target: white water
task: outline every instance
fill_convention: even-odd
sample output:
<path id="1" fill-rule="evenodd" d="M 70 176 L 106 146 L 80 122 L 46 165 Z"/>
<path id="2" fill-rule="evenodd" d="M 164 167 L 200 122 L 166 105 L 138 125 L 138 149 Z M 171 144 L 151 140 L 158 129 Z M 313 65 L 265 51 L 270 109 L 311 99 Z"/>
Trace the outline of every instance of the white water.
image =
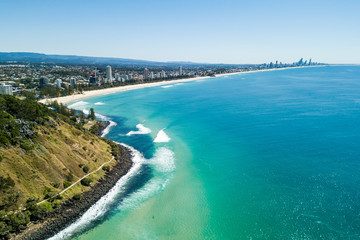
<path id="1" fill-rule="evenodd" d="M 85 101 L 81 101 L 74 103 L 68 106 L 68 108 L 75 109 L 79 109 L 80 107 L 88 105 L 89 103 Z"/>
<path id="2" fill-rule="evenodd" d="M 160 130 L 157 135 L 153 142 L 157 143 L 168 142 L 172 139 L 163 131 L 165 130 Z"/>
<path id="3" fill-rule="evenodd" d="M 103 131 L 101 137 L 105 137 L 110 131 L 112 127 L 116 126 L 117 124 L 116 122 L 110 121 L 110 123 Z"/>
<path id="4" fill-rule="evenodd" d="M 147 134 L 151 133 L 151 129 L 147 128 L 143 125 L 141 124 L 137 124 L 136 126 L 138 130 L 139 131 L 131 131 L 125 135 L 129 136 L 137 134 Z"/>
<path id="5" fill-rule="evenodd" d="M 175 86 L 173 85 L 164 85 L 166 86 L 161 86 L 161 88 L 169 88 Z"/>
<path id="6" fill-rule="evenodd" d="M 105 103 L 101 102 L 96 102 L 95 105 L 105 105 Z"/>

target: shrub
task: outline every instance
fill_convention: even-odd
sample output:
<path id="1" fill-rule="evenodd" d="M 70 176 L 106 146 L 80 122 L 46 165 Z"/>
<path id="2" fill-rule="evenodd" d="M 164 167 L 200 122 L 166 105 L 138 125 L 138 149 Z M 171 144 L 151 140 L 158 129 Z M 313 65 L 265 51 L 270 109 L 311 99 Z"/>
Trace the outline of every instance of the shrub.
<path id="1" fill-rule="evenodd" d="M 2 162 L 3 158 L 2 154 L 0 154 L 0 162 Z"/>
<path id="2" fill-rule="evenodd" d="M 88 178 L 85 178 L 81 180 L 81 184 L 84 186 L 90 186 L 90 185 L 92 181 L 92 180 Z"/>
<path id="3" fill-rule="evenodd" d="M 26 228 L 26 226 L 30 221 L 30 212 L 26 211 L 22 212 L 20 212 L 9 215 L 8 222 L 8 223 L 11 227 L 12 231 L 17 232 Z"/>
<path id="4" fill-rule="evenodd" d="M 89 168 L 88 166 L 84 166 L 83 169 L 84 172 L 87 173 L 88 173 L 90 169 Z"/>
<path id="5" fill-rule="evenodd" d="M 80 168 L 81 168 L 85 165 L 82 163 L 78 165 Z"/>
<path id="6" fill-rule="evenodd" d="M 77 195 L 76 193 L 73 197 L 74 200 L 80 200 L 82 196 L 79 192 Z"/>
<path id="7" fill-rule="evenodd" d="M 0 190 L 6 190 L 10 188 L 15 186 L 15 183 L 13 179 L 11 179 L 11 177 L 4 178 L 3 176 L 0 176 Z"/>
<path id="8" fill-rule="evenodd" d="M 110 170 L 110 166 L 103 166 L 102 169 L 107 172 L 111 171 Z"/>
<path id="9" fill-rule="evenodd" d="M 20 193 L 18 192 L 16 193 L 12 193 L 5 195 L 5 196 L 2 200 L 1 204 L 0 205 L 0 209 L 10 208 L 11 207 L 15 205 L 16 205 L 16 204 L 20 197 Z"/>
<path id="10" fill-rule="evenodd" d="M 36 202 L 32 201 L 32 199 L 28 199 L 27 203 L 26 204 L 26 208 L 30 213 L 30 219 L 31 221 L 35 221 L 44 219 L 49 211 L 47 207 L 42 204 L 41 205 L 37 205 Z"/>
<path id="11" fill-rule="evenodd" d="M 20 147 L 26 151 L 29 151 L 34 149 L 34 144 L 32 144 L 32 142 L 28 140 L 24 140 L 20 143 Z"/>
<path id="12" fill-rule="evenodd" d="M 71 182 L 67 181 L 66 180 L 63 184 L 64 189 L 69 187 L 71 184 Z"/>
<path id="13" fill-rule="evenodd" d="M 68 182 L 70 182 L 74 181 L 74 177 L 72 173 L 68 173 L 65 177 Z"/>

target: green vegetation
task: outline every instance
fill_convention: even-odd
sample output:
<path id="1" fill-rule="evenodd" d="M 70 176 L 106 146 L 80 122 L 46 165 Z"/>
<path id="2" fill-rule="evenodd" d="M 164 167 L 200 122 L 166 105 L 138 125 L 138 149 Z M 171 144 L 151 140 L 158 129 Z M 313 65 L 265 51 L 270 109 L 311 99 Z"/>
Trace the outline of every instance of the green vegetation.
<path id="1" fill-rule="evenodd" d="M 82 196 L 81 194 L 75 194 L 73 197 L 74 200 L 80 200 Z"/>
<path id="2" fill-rule="evenodd" d="M 7 239 L 25 228 L 30 221 L 40 221 L 46 218 L 49 212 L 58 207 L 63 201 L 71 198 L 80 199 L 81 193 L 88 190 L 91 183 L 97 181 L 104 176 L 105 171 L 98 171 L 89 178 L 84 178 L 81 183 L 76 185 L 62 195 L 58 194 L 78 179 L 82 178 L 91 169 L 96 169 L 104 163 L 109 161 L 112 157 L 112 153 L 117 153 L 112 143 L 97 136 L 82 127 L 81 118 L 86 119 L 75 111 L 55 102 L 45 106 L 31 99 L 20 100 L 15 97 L 6 95 L 0 95 L 0 239 Z M 48 199 L 44 203 L 36 204 L 44 199 Z"/>
<path id="3" fill-rule="evenodd" d="M 108 166 L 103 166 L 102 169 L 107 172 L 110 171 L 110 167 Z"/>
<path id="4" fill-rule="evenodd" d="M 81 184 L 84 186 L 90 186 L 90 185 L 92 181 L 90 178 L 85 178 L 81 180 Z"/>
<path id="5" fill-rule="evenodd" d="M 90 108 L 90 112 L 88 116 L 89 119 L 91 120 L 95 120 L 96 116 L 95 118 L 95 113 L 93 108 Z"/>
<path id="6" fill-rule="evenodd" d="M 84 166 L 83 169 L 84 173 L 88 173 L 90 168 L 88 166 Z"/>

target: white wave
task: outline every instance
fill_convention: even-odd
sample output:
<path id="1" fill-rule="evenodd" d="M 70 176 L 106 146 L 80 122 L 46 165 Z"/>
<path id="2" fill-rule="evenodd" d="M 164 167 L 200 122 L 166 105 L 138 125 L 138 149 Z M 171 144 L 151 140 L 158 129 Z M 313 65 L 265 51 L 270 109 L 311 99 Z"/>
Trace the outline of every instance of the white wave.
<path id="1" fill-rule="evenodd" d="M 178 85 L 183 85 L 185 83 L 175 83 L 177 84 L 173 84 L 177 86 Z"/>
<path id="2" fill-rule="evenodd" d="M 126 175 L 120 178 L 119 180 L 113 188 L 97 202 L 82 215 L 79 219 L 68 227 L 61 231 L 57 234 L 49 239 L 51 240 L 64 239 L 69 238 L 74 231 L 79 230 L 87 226 L 91 221 L 96 219 L 104 214 L 108 208 L 108 207 L 114 200 L 116 195 L 124 191 L 124 185 L 134 176 L 138 173 L 141 167 L 145 160 L 141 153 L 130 147 L 123 144 L 121 144 L 127 147 L 131 150 L 133 165 Z"/>
<path id="3" fill-rule="evenodd" d="M 114 201 L 117 194 L 123 193 L 125 184 L 134 176 L 139 173 L 142 165 L 145 164 L 153 165 L 156 172 L 157 171 L 163 173 L 153 178 L 141 188 L 128 196 L 122 201 L 118 207 L 118 209 L 123 210 L 132 209 L 138 206 L 143 202 L 153 196 L 154 196 L 165 188 L 169 181 L 175 168 L 174 152 L 164 147 L 158 149 L 152 159 L 146 160 L 140 152 L 131 147 L 124 144 L 120 144 L 131 150 L 133 165 L 127 174 L 120 179 L 112 189 L 87 211 L 75 222 L 54 236 L 49 239 L 51 240 L 66 239 L 72 237 L 72 234 L 86 228 L 93 221 L 103 215 Z"/>
<path id="4" fill-rule="evenodd" d="M 153 165 L 154 169 L 159 172 L 173 172 L 175 169 L 175 163 L 174 152 L 169 149 L 165 147 L 158 148 L 154 155 L 153 158 L 148 161 L 149 164 Z"/>
<path id="5" fill-rule="evenodd" d="M 95 105 L 105 105 L 105 103 L 101 102 L 96 102 Z"/>
<path id="6" fill-rule="evenodd" d="M 100 119 L 104 121 L 110 121 L 110 119 L 106 116 L 96 113 L 95 112 L 95 116 Z"/>
<path id="7" fill-rule="evenodd" d="M 112 127 L 116 126 L 117 124 L 116 122 L 110 121 L 110 123 L 102 132 L 101 137 L 105 137 L 110 131 Z"/>
<path id="8" fill-rule="evenodd" d="M 89 114 L 91 112 L 89 110 L 85 109 L 84 109 L 81 111 L 85 114 Z"/>
<path id="9" fill-rule="evenodd" d="M 175 86 L 173 85 L 164 85 L 166 86 L 161 86 L 161 88 L 169 88 Z"/>
<path id="10" fill-rule="evenodd" d="M 139 130 L 137 131 L 131 131 L 126 134 L 126 136 L 129 136 L 139 134 L 147 134 L 151 133 L 151 129 L 147 128 L 141 124 L 137 124 L 136 127 Z"/>
<path id="11" fill-rule="evenodd" d="M 75 109 L 79 109 L 81 107 L 88 105 L 89 103 L 84 101 L 81 101 L 74 103 L 68 106 L 68 108 Z"/>
<path id="12" fill-rule="evenodd" d="M 163 131 L 165 130 L 160 130 L 157 135 L 153 142 L 159 143 L 164 142 L 168 142 L 172 139 Z"/>
<path id="13" fill-rule="evenodd" d="M 124 210 L 133 209 L 138 206 L 143 202 L 159 193 L 164 190 L 172 176 L 172 174 L 176 168 L 175 163 L 174 153 L 170 150 L 164 147 L 157 150 L 152 159 L 145 162 L 150 165 L 151 165 L 157 174 L 148 182 L 141 188 L 123 200 L 118 207 L 119 210 Z"/>

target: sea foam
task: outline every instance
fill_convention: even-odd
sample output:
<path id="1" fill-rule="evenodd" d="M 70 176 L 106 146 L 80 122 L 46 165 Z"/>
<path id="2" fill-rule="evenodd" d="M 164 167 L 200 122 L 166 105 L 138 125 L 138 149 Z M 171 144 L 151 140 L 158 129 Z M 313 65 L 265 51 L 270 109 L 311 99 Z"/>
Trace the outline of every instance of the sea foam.
<path id="1" fill-rule="evenodd" d="M 75 109 L 80 109 L 78 108 L 83 107 L 89 104 L 88 102 L 82 101 L 78 101 L 80 102 L 76 102 L 68 106 L 68 108 Z"/>
<path id="2" fill-rule="evenodd" d="M 117 125 L 117 123 L 113 121 L 110 121 L 110 123 L 102 132 L 101 137 L 104 137 L 110 132 L 111 128 Z"/>
<path id="3" fill-rule="evenodd" d="M 129 136 L 139 134 L 147 134 L 151 133 L 151 129 L 147 128 L 143 125 L 141 124 L 137 124 L 136 127 L 139 130 L 137 131 L 131 131 L 126 134 L 126 136 Z"/>
<path id="4" fill-rule="evenodd" d="M 157 135 L 153 142 L 158 143 L 164 142 L 168 142 L 172 139 L 163 131 L 165 130 L 160 130 Z"/>
<path id="5" fill-rule="evenodd" d="M 161 88 L 169 88 L 175 86 L 173 85 L 164 85 L 166 86 L 161 86 Z"/>
<path id="6" fill-rule="evenodd" d="M 96 102 L 95 105 L 105 105 L 105 103 L 101 102 Z"/>

